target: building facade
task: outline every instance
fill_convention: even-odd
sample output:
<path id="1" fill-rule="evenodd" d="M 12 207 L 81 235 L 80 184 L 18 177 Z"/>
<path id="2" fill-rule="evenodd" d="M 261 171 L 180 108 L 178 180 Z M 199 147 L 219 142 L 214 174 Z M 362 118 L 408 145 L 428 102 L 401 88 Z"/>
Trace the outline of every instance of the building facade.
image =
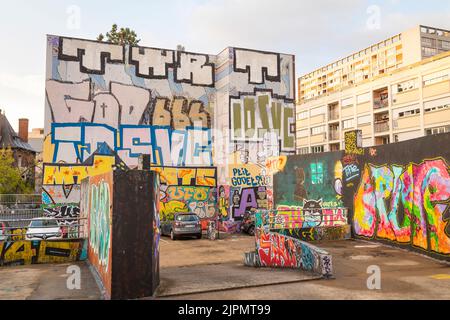
<path id="1" fill-rule="evenodd" d="M 215 55 L 146 47 L 123 46 L 89 40 L 52 36 L 47 37 L 46 97 L 43 160 L 43 204 L 52 208 L 79 204 L 81 179 L 107 172 L 120 161 L 130 169 L 138 167 L 142 155 L 149 155 L 151 168 L 161 174 L 161 196 L 160 207 L 161 219 L 171 220 L 175 212 L 195 212 L 204 223 L 220 215 L 223 221 L 232 222 L 241 220 L 245 211 L 255 208 L 267 209 L 271 204 L 271 191 L 270 170 L 265 166 L 270 159 L 295 154 L 295 60 L 294 55 L 230 47 Z"/>
<path id="2" fill-rule="evenodd" d="M 345 132 L 357 129 L 362 130 L 364 147 L 379 145 L 411 139 L 431 134 L 446 132 L 450 130 L 450 56 L 450 32 L 428 27 L 418 26 L 313 72 L 299 78 L 299 98 L 296 110 L 296 137 L 297 153 L 302 154 L 341 150 L 344 146 L 343 142 Z"/>
<path id="3" fill-rule="evenodd" d="M 19 119 L 19 132 L 16 133 L 9 122 L 4 112 L 0 111 L 0 149 L 6 149 L 10 148 L 13 152 L 14 162 L 13 166 L 20 170 L 23 179 L 29 186 L 34 186 L 35 180 L 35 166 L 36 152 L 28 142 L 28 119 Z"/>

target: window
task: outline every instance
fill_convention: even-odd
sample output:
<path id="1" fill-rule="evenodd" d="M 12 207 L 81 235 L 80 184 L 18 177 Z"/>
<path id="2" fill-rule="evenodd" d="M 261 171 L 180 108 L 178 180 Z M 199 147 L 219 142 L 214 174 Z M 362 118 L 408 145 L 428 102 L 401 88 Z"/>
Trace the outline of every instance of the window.
<path id="1" fill-rule="evenodd" d="M 315 127 L 311 128 L 311 135 L 317 135 L 325 132 L 325 126 L 317 126 L 319 127 Z"/>
<path id="2" fill-rule="evenodd" d="M 352 106 L 353 104 L 353 98 L 351 97 L 352 98 L 343 99 L 341 103 L 342 107 Z"/>
<path id="3" fill-rule="evenodd" d="M 324 106 L 320 107 L 311 109 L 310 113 L 312 117 L 323 114 L 327 113 L 326 112 L 326 106 Z"/>
<path id="4" fill-rule="evenodd" d="M 425 57 L 430 57 L 438 54 L 438 49 L 432 48 L 423 47 L 422 50 L 424 58 Z"/>
<path id="5" fill-rule="evenodd" d="M 308 137 L 309 135 L 309 130 L 307 129 L 302 129 L 304 130 L 299 130 L 297 133 L 297 137 L 301 138 Z"/>
<path id="6" fill-rule="evenodd" d="M 441 40 L 441 48 L 445 49 L 446 50 L 450 50 L 450 42 L 448 41 L 443 40 L 442 42 Z"/>
<path id="7" fill-rule="evenodd" d="M 445 70 L 426 75 L 423 77 L 423 85 L 425 86 L 440 82 L 449 79 L 450 69 L 446 69 L 448 70 Z"/>
<path id="8" fill-rule="evenodd" d="M 433 47 L 434 45 L 434 39 L 424 37 L 423 39 L 422 37 L 422 44 L 425 46 L 429 47 Z"/>
<path id="9" fill-rule="evenodd" d="M 412 79 L 398 84 L 394 86 L 394 90 L 398 93 L 406 92 L 417 88 L 417 79 Z"/>
<path id="10" fill-rule="evenodd" d="M 347 129 L 354 128 L 354 119 L 351 119 L 343 121 L 343 129 Z"/>
<path id="11" fill-rule="evenodd" d="M 450 126 L 441 126 L 443 127 L 439 127 L 427 129 L 425 131 L 426 136 L 427 135 L 432 135 L 446 133 L 450 132 Z"/>
<path id="12" fill-rule="evenodd" d="M 324 171 L 323 164 L 322 162 L 318 162 L 316 163 L 312 163 L 310 164 L 311 174 L 311 182 L 314 186 L 315 185 L 323 184 L 324 180 Z M 322 151 L 320 152 L 323 152 L 323 146 L 321 146 L 317 148 L 322 148 Z M 313 151 L 314 149 L 316 147 L 313 147 Z M 318 153 L 316 152 L 312 151 L 315 153 Z"/>
<path id="13" fill-rule="evenodd" d="M 370 101 L 371 97 L 371 93 L 369 91 L 368 93 L 362 94 L 357 96 L 357 104 L 360 104 L 365 103 Z"/>
<path id="14" fill-rule="evenodd" d="M 413 115 L 417 115 L 420 114 L 420 109 L 415 109 L 411 110 L 405 111 L 399 113 L 398 116 L 400 118 L 409 116 Z"/>
<path id="15" fill-rule="evenodd" d="M 308 118 L 308 111 L 302 111 L 304 112 L 297 113 L 297 120 L 303 120 Z"/>
<path id="16" fill-rule="evenodd" d="M 302 148 L 301 148 L 297 150 L 297 154 L 302 155 L 308 154 L 309 153 L 309 149 L 308 147 L 304 147 Z"/>
<path id="17" fill-rule="evenodd" d="M 362 116 L 358 117 L 357 122 L 358 125 L 362 125 L 371 123 L 372 121 L 372 115 L 365 115 L 367 116 Z"/>
<path id="18" fill-rule="evenodd" d="M 445 105 L 440 105 L 432 107 L 427 108 L 425 109 L 425 113 L 436 111 L 442 110 L 450 108 L 450 104 L 443 104 Z"/>

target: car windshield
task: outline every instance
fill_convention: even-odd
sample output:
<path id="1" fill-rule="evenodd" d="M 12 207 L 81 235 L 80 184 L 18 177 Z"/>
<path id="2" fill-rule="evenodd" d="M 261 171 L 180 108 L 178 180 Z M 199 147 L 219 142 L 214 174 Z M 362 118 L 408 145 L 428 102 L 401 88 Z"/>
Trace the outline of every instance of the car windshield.
<path id="1" fill-rule="evenodd" d="M 34 220 L 33 222 L 32 220 L 30 227 L 34 228 L 57 227 L 58 225 L 56 221 L 54 220 Z"/>
<path id="2" fill-rule="evenodd" d="M 178 215 L 176 219 L 178 221 L 187 222 L 198 221 L 198 217 L 195 215 Z"/>

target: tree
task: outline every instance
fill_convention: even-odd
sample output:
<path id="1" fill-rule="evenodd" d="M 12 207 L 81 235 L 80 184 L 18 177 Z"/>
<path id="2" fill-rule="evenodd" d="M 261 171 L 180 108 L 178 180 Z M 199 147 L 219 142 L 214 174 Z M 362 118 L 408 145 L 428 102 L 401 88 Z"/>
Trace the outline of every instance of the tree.
<path id="1" fill-rule="evenodd" d="M 110 31 L 106 33 L 106 42 L 114 44 L 125 45 L 131 45 L 136 46 L 141 40 L 137 38 L 137 33 L 129 28 L 120 28 L 119 32 L 117 24 L 113 24 L 111 29 Z M 98 41 L 103 41 L 105 40 L 105 36 L 101 33 L 97 38 Z"/>
<path id="2" fill-rule="evenodd" d="M 15 160 L 14 159 L 12 150 L 9 148 L 7 149 L 0 149 L 0 194 L 29 194 L 33 192 L 32 188 L 23 180 L 20 170 L 16 167 L 14 165 Z"/>

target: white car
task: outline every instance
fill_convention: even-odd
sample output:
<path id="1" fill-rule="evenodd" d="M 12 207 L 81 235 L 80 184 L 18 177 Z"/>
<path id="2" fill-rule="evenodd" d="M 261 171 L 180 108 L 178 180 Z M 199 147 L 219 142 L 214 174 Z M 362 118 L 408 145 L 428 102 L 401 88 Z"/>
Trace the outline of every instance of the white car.
<path id="1" fill-rule="evenodd" d="M 55 240 L 63 238 L 63 231 L 54 218 L 36 218 L 31 221 L 28 227 L 26 234 L 26 240 Z"/>

